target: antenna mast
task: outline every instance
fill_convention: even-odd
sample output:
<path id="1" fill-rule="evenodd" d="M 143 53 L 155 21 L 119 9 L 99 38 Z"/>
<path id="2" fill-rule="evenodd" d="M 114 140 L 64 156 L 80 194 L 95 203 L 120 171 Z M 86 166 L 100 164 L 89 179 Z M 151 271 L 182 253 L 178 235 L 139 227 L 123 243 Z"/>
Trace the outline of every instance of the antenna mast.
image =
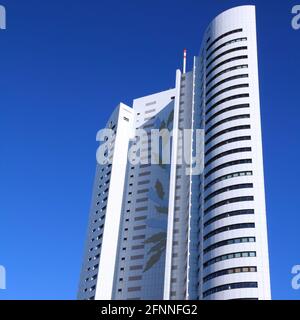
<path id="1" fill-rule="evenodd" d="M 186 72 L 186 65 L 187 51 L 188 50 L 184 49 L 183 58 L 183 74 L 187 73 Z"/>

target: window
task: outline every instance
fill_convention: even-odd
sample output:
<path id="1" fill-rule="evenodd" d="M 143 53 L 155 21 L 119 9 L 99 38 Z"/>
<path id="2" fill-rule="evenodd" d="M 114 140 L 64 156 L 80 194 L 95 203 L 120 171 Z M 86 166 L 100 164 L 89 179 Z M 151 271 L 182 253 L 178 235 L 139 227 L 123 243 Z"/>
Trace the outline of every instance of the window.
<path id="1" fill-rule="evenodd" d="M 239 252 L 222 255 L 218 256 L 207 261 L 203 264 L 204 269 L 210 265 L 211 265 L 221 261 L 238 258 L 256 257 L 256 252 L 254 251 L 248 251 L 244 252 Z"/>
<path id="2" fill-rule="evenodd" d="M 143 164 L 138 167 L 142 168 L 145 168 L 150 166 L 150 164 Z"/>
<path id="3" fill-rule="evenodd" d="M 244 209 L 242 210 L 237 210 L 224 213 L 218 215 L 210 219 L 204 223 L 204 227 L 206 227 L 213 223 L 217 221 L 231 217 L 248 214 L 254 214 L 254 210 L 252 209 Z"/>
<path id="4" fill-rule="evenodd" d="M 231 86 L 221 90 L 210 97 L 206 102 L 207 105 L 214 99 L 218 96 L 229 91 L 238 89 L 243 88 L 248 88 L 249 86 L 249 84 L 239 84 L 241 85 L 237 85 Z"/>
<path id="5" fill-rule="evenodd" d="M 137 260 L 145 258 L 144 257 L 144 255 L 134 255 L 133 257 L 132 255 L 130 259 L 133 260 Z"/>
<path id="6" fill-rule="evenodd" d="M 229 139 L 221 142 L 215 145 L 206 151 L 205 156 L 206 156 L 211 152 L 216 149 L 222 146 L 230 143 L 234 143 L 234 142 L 251 140 L 251 136 L 241 136 L 243 137 L 238 137 Z"/>
<path id="7" fill-rule="evenodd" d="M 213 236 L 223 232 L 240 229 L 255 228 L 255 224 L 253 223 L 239 223 L 241 224 L 236 224 L 222 227 L 214 230 L 210 232 L 204 236 L 204 240 L 206 240 Z"/>
<path id="8" fill-rule="evenodd" d="M 206 110 L 206 114 L 207 116 L 209 112 L 210 112 L 216 107 L 224 103 L 232 100 L 244 98 L 248 98 L 249 96 L 249 94 L 240 94 L 232 96 L 231 96 L 223 99 L 219 101 L 214 104 L 209 108 Z"/>
<path id="9" fill-rule="evenodd" d="M 256 282 L 238 282 L 240 283 L 235 283 L 223 285 L 206 290 L 203 294 L 203 297 L 222 291 L 234 289 L 247 288 L 256 288 L 258 287 L 258 283 Z"/>
<path id="10" fill-rule="evenodd" d="M 211 69 L 210 70 L 206 75 L 206 79 L 208 78 L 210 74 L 217 69 L 225 64 L 235 61 L 245 59 L 249 58 L 248 57 L 248 55 L 241 55 L 243 56 L 239 56 L 231 58 L 230 58 L 221 62 L 216 65 Z"/>
<path id="11" fill-rule="evenodd" d="M 252 163 L 252 160 L 250 159 L 243 159 L 241 160 L 237 160 L 228 162 L 218 166 L 210 170 L 205 176 L 205 178 L 207 178 L 213 173 L 224 168 L 231 166 L 233 166 L 241 164 L 248 164 Z"/>
<path id="12" fill-rule="evenodd" d="M 141 189 L 136 192 L 139 194 L 145 193 L 149 191 L 149 189 Z"/>
<path id="13" fill-rule="evenodd" d="M 247 46 L 241 46 L 243 47 L 239 47 L 231 49 L 228 50 L 223 52 L 215 57 L 206 65 L 206 69 L 208 69 L 211 65 L 214 62 L 218 59 L 222 57 L 227 54 L 238 51 L 242 50 L 246 50 L 248 49 Z"/>
<path id="14" fill-rule="evenodd" d="M 226 42 L 217 47 L 213 50 L 210 53 L 206 58 L 206 61 L 208 61 L 211 56 L 217 51 L 222 48 L 226 46 L 234 43 L 247 41 L 247 38 L 245 37 L 241 38 L 237 38 Z"/>
<path id="15" fill-rule="evenodd" d="M 139 207 L 134 210 L 137 212 L 144 211 L 148 210 L 148 207 L 146 206 L 144 207 Z"/>
<path id="16" fill-rule="evenodd" d="M 244 30 L 240 28 L 238 29 L 236 29 L 225 33 L 221 35 L 211 42 L 209 46 L 206 48 L 206 52 L 208 52 L 211 47 L 217 42 L 222 39 L 230 35 L 241 32 Z"/>
<path id="17" fill-rule="evenodd" d="M 97 269 L 99 265 L 97 264 L 95 265 L 94 265 L 92 269 L 94 270 Z"/>
<path id="18" fill-rule="evenodd" d="M 220 177 L 215 179 L 206 185 L 204 189 L 206 190 L 214 184 L 219 182 L 225 180 L 232 178 L 244 176 L 248 176 L 253 175 L 253 172 L 251 171 L 243 171 L 239 172 L 235 172 L 230 174 L 224 175 Z"/>
<path id="19" fill-rule="evenodd" d="M 128 290 L 128 292 L 133 292 L 142 290 L 141 289 L 141 287 L 129 287 Z"/>
<path id="20" fill-rule="evenodd" d="M 210 92 L 222 84 L 226 83 L 227 82 L 235 80 L 244 78 L 248 78 L 250 76 L 247 74 L 239 74 L 241 75 L 232 76 L 220 81 L 214 85 L 208 90 L 206 92 L 206 96 L 208 96 Z"/>
<path id="21" fill-rule="evenodd" d="M 140 176 L 146 176 L 151 174 L 151 172 L 149 171 L 145 172 L 143 172 L 138 175 Z"/>
<path id="22" fill-rule="evenodd" d="M 205 254 L 213 250 L 222 246 L 224 246 L 234 244 L 244 243 L 255 242 L 256 240 L 256 238 L 254 237 L 244 237 L 242 238 L 236 238 L 224 240 L 213 244 L 209 246 L 204 249 L 204 254 Z"/>
<path id="23" fill-rule="evenodd" d="M 148 216 L 137 216 L 139 217 L 135 217 L 134 220 L 137 221 L 145 220 L 147 217 Z"/>
<path id="24" fill-rule="evenodd" d="M 135 281 L 142 280 L 142 276 L 131 276 L 127 279 L 130 281 Z"/>
<path id="25" fill-rule="evenodd" d="M 148 200 L 148 198 L 139 198 L 141 199 L 137 199 L 136 202 L 137 203 L 139 203 L 144 202 Z"/>
<path id="26" fill-rule="evenodd" d="M 146 236 L 144 235 L 136 235 L 138 236 L 133 236 L 132 240 L 133 239 L 134 240 L 138 240 L 145 239 Z"/>
<path id="27" fill-rule="evenodd" d="M 232 149 L 221 153 L 213 157 L 205 163 L 205 166 L 207 166 L 216 160 L 226 156 L 229 155 L 237 153 L 247 152 L 251 152 L 252 151 L 251 147 L 246 147 L 242 148 Z"/>
<path id="28" fill-rule="evenodd" d="M 137 250 L 144 249 L 144 245 L 135 245 L 134 247 L 133 245 L 131 249 L 133 250 Z"/>
<path id="29" fill-rule="evenodd" d="M 213 210 L 219 207 L 229 204 L 233 203 L 242 202 L 253 201 L 254 199 L 254 197 L 252 196 L 244 196 L 240 197 L 237 197 L 229 199 L 224 200 L 216 203 L 204 210 L 204 214 L 206 215 L 207 214 Z"/>
<path id="30" fill-rule="evenodd" d="M 242 125 L 240 126 L 236 126 L 222 130 L 217 133 L 213 135 L 205 141 L 205 145 L 207 145 L 216 138 L 224 134 L 235 131 L 242 130 L 250 129 L 252 127 L 249 125 Z"/>
<path id="31" fill-rule="evenodd" d="M 142 226 L 137 226 L 132 229 L 136 231 L 137 230 L 142 230 L 146 229 L 146 225 L 140 225 Z"/>
<path id="32" fill-rule="evenodd" d="M 97 278 L 97 274 L 95 274 L 91 277 L 91 281 L 98 279 Z"/>
<path id="33" fill-rule="evenodd" d="M 246 64 L 242 64 L 244 65 L 239 65 L 232 67 L 226 69 L 221 71 L 212 77 L 206 82 L 206 86 L 207 86 L 214 80 L 220 76 L 226 73 L 236 70 L 248 68 L 248 65 Z"/>
<path id="34" fill-rule="evenodd" d="M 155 105 L 156 103 L 156 101 L 151 101 L 153 102 L 149 102 L 144 105 L 148 106 Z M 152 109 L 147 111 L 144 113 L 149 113 L 155 111 L 155 109 Z"/>
<path id="35" fill-rule="evenodd" d="M 257 267 L 253 267 L 245 266 L 247 267 L 243 267 L 231 268 L 222 270 L 212 273 L 207 276 L 203 278 L 203 283 L 204 283 L 214 278 L 225 275 L 230 274 L 245 272 L 257 272 Z"/>
<path id="36" fill-rule="evenodd" d="M 142 185 L 150 183 L 150 180 L 146 180 L 138 182 L 138 185 Z"/>
<path id="37" fill-rule="evenodd" d="M 225 187 L 220 189 L 213 192 L 207 196 L 205 197 L 204 201 L 206 202 L 215 196 L 222 193 L 234 190 L 244 189 L 249 188 L 253 188 L 253 184 L 251 183 L 246 183 L 244 184 L 239 184 Z"/>
<path id="38" fill-rule="evenodd" d="M 128 269 L 133 270 L 139 270 L 143 269 L 143 266 L 141 265 L 133 265 L 135 266 L 130 266 L 130 268 Z"/>

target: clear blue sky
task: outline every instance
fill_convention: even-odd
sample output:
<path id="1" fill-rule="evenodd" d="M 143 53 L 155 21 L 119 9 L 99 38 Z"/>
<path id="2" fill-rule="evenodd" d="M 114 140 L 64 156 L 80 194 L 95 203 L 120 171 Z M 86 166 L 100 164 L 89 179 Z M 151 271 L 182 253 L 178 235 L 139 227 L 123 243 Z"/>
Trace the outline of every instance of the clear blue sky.
<path id="1" fill-rule="evenodd" d="M 242 4 L 257 4 L 262 117 L 270 251 L 272 294 L 275 299 L 300 299 L 300 291 L 291 290 L 291 267 L 300 263 L 299 236 L 300 217 L 299 204 L 299 128 L 300 110 L 299 106 L 300 32 L 291 28 L 291 7 L 298 2 L 283 0 L 279 1 L 175 0 L 122 0 L 116 1 L 76 0 L 0 0 L 7 10 L 7 31 L 0 31 L 0 129 L 1 145 L 0 178 L 1 183 L 0 202 L 0 263 L 7 268 L 7 291 L 0 291 L 0 299 L 75 299 L 82 256 L 95 167 L 96 131 L 103 127 L 110 113 L 120 101 L 131 104 L 131 99 L 174 87 L 176 68 L 180 68 L 183 47 L 188 49 L 190 68 L 193 55 L 197 55 L 204 30 L 211 19 L 225 9 Z"/>

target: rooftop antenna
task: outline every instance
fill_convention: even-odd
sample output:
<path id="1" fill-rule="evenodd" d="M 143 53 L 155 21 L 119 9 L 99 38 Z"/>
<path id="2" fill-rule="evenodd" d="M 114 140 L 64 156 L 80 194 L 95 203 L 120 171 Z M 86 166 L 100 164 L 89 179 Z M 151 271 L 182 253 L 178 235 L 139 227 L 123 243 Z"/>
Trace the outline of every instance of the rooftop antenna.
<path id="1" fill-rule="evenodd" d="M 186 72 L 186 63 L 187 51 L 188 50 L 184 49 L 183 58 L 183 74 L 187 73 Z"/>

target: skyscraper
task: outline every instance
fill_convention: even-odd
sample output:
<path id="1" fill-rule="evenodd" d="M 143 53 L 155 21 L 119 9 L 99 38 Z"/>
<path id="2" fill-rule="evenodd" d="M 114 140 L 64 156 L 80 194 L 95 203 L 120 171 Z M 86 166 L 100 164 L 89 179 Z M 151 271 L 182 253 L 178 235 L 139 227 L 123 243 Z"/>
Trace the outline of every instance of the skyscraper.
<path id="1" fill-rule="evenodd" d="M 182 72 L 177 69 L 175 88 L 134 100 L 132 109 L 122 104 L 117 108 L 106 126 L 114 131 L 114 136 L 105 151 L 111 162 L 97 165 L 86 247 L 78 295 L 78 299 L 248 299 L 270 299 L 270 286 L 264 185 L 257 54 L 255 6 L 242 6 L 225 11 L 214 19 L 206 30 L 199 56 L 195 57 L 192 70 L 186 73 L 185 60 Z M 151 135 L 152 129 L 172 131 L 170 147 L 170 163 L 163 163 L 159 152 L 153 150 Z M 183 158 L 182 149 L 191 151 L 186 157 L 200 159 L 204 168 L 198 173 L 192 172 L 190 165 Z M 200 130 L 203 134 L 203 144 L 197 144 L 196 134 Z M 190 139 L 182 139 L 181 130 L 185 130 Z M 169 148 L 163 140 L 159 148 Z M 136 134 L 143 128 L 142 135 Z M 153 157 L 158 161 L 153 164 Z"/>

